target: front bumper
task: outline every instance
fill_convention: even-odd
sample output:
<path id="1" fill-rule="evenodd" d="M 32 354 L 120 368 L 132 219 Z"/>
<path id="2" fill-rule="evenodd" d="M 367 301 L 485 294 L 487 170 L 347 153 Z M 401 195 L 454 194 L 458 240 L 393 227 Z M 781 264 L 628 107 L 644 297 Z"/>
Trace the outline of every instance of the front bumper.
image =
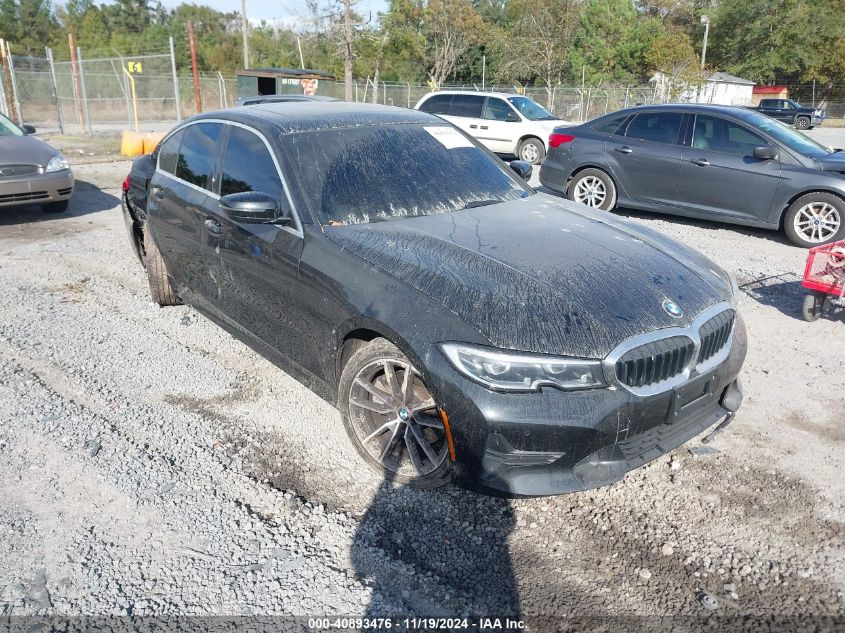
<path id="1" fill-rule="evenodd" d="M 670 391 L 642 397 L 620 388 L 609 388 L 567 392 L 548 387 L 539 393 L 515 394 L 493 392 L 459 375 L 436 347 L 429 348 L 425 364 L 431 372 L 428 381 L 449 418 L 456 454 L 453 466 L 457 483 L 490 494 L 509 496 L 539 496 L 579 491 L 609 484 L 619 480 L 628 472 L 673 450 L 735 411 L 741 401 L 741 391 L 737 378 L 746 354 L 746 335 L 742 320 L 737 318 L 731 350 L 727 358 L 719 365 Z"/>
<path id="2" fill-rule="evenodd" d="M 0 180 L 0 207 L 13 206 L 21 206 L 31 204 L 44 204 L 66 200 L 71 197 L 74 185 L 74 181 L 71 169 L 61 171 L 32 175 L 16 179 Z"/>

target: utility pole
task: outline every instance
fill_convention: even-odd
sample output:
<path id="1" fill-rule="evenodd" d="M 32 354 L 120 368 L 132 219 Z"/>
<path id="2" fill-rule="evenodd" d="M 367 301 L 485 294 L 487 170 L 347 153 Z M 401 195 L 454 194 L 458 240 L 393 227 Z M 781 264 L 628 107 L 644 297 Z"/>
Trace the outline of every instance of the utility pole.
<path id="1" fill-rule="evenodd" d="M 701 68 L 703 72 L 705 65 L 706 55 L 708 39 L 710 19 L 708 15 L 702 15 L 700 19 L 701 23 L 704 24 L 705 28 L 702 51 L 701 58 Z"/>
<path id="2" fill-rule="evenodd" d="M 197 64 L 196 49 L 196 45 L 192 21 L 188 19 L 187 26 L 192 67 L 194 93 L 196 114 L 202 112 L 202 105 Z"/>
<path id="3" fill-rule="evenodd" d="M 243 47 L 244 69 L 249 69 L 250 65 L 249 58 L 248 29 L 248 26 L 246 10 L 246 0 L 241 0 L 241 11 L 242 29 Z"/>
<path id="4" fill-rule="evenodd" d="M 343 0 L 343 55 L 344 69 L 345 91 L 345 101 L 352 101 L 353 69 L 353 40 L 352 17 L 352 8 L 353 0 Z"/>

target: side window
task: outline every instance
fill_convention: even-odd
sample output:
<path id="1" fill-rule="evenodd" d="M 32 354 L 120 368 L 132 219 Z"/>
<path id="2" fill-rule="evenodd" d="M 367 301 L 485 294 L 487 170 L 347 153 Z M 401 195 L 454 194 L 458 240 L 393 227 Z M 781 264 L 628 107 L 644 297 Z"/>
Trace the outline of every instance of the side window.
<path id="1" fill-rule="evenodd" d="M 236 193 L 258 191 L 268 194 L 278 201 L 280 208 L 286 205 L 282 184 L 271 154 L 261 138 L 249 130 L 232 126 L 224 153 L 221 184 L 221 196 Z"/>
<path id="2" fill-rule="evenodd" d="M 755 147 L 769 144 L 763 138 L 755 134 L 743 126 L 718 117 L 698 115 L 696 119 L 693 141 L 693 148 L 704 149 L 743 156 L 751 155 Z"/>
<path id="3" fill-rule="evenodd" d="M 160 147 L 158 157 L 158 164 L 159 168 L 168 173 L 175 174 L 176 171 L 177 159 L 181 142 L 184 135 L 184 129 L 181 129 L 168 138 Z"/>
<path id="4" fill-rule="evenodd" d="M 625 137 L 669 144 L 676 143 L 684 116 L 680 113 L 668 112 L 638 113 L 628 125 Z"/>
<path id="5" fill-rule="evenodd" d="M 770 109 L 779 107 L 777 100 L 769 99 L 762 99 L 759 104 L 761 108 L 768 108 Z"/>
<path id="6" fill-rule="evenodd" d="M 476 118 L 480 118 L 485 97 L 477 95 L 472 95 L 454 94 L 452 98 L 449 114 L 453 116 Z"/>
<path id="7" fill-rule="evenodd" d="M 596 123 L 592 128 L 595 131 L 605 133 L 615 134 L 626 119 L 627 115 L 623 116 L 615 117 Z"/>
<path id="8" fill-rule="evenodd" d="M 492 97 L 488 97 L 485 102 L 482 114 L 482 118 L 489 120 L 504 121 L 520 121 L 519 117 L 505 101 L 499 98 Z"/>
<path id="9" fill-rule="evenodd" d="M 216 147 L 222 128 L 219 123 L 199 123 L 185 127 L 185 134 L 179 151 L 176 168 L 176 177 L 190 183 L 208 190 L 212 190 L 212 177 L 217 155 Z"/>
<path id="10" fill-rule="evenodd" d="M 782 108 L 786 109 L 791 110 L 797 109 L 795 105 L 789 101 L 784 100 L 783 102 L 782 100 Z"/>
<path id="11" fill-rule="evenodd" d="M 452 97 L 449 93 L 444 95 L 434 95 L 420 105 L 420 111 L 438 115 L 444 114 L 449 115 L 449 108 Z"/>

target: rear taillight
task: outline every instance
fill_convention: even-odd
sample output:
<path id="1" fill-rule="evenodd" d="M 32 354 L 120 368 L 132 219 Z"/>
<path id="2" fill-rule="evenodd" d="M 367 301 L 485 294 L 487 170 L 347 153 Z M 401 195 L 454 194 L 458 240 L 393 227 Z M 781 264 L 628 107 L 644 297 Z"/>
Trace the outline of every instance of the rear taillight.
<path id="1" fill-rule="evenodd" d="M 563 144 L 568 143 L 576 139 L 571 135 L 553 132 L 549 138 L 549 143 L 550 147 L 554 148 L 558 147 Z"/>
<path id="2" fill-rule="evenodd" d="M 130 177 L 128 174 L 122 184 L 122 190 L 124 191 L 128 191 L 130 187 Z"/>

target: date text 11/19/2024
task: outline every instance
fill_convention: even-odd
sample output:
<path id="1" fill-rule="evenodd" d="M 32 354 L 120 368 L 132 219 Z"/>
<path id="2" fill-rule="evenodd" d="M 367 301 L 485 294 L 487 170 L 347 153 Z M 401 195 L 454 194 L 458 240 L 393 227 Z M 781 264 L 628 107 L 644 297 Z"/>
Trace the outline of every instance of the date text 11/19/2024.
<path id="1" fill-rule="evenodd" d="M 479 631 L 494 631 L 525 630 L 525 623 L 522 619 L 490 617 L 470 618 L 403 617 L 395 618 L 309 618 L 308 628 L 314 630 L 370 630 L 421 631 L 425 630 L 438 631 L 472 630 Z"/>

